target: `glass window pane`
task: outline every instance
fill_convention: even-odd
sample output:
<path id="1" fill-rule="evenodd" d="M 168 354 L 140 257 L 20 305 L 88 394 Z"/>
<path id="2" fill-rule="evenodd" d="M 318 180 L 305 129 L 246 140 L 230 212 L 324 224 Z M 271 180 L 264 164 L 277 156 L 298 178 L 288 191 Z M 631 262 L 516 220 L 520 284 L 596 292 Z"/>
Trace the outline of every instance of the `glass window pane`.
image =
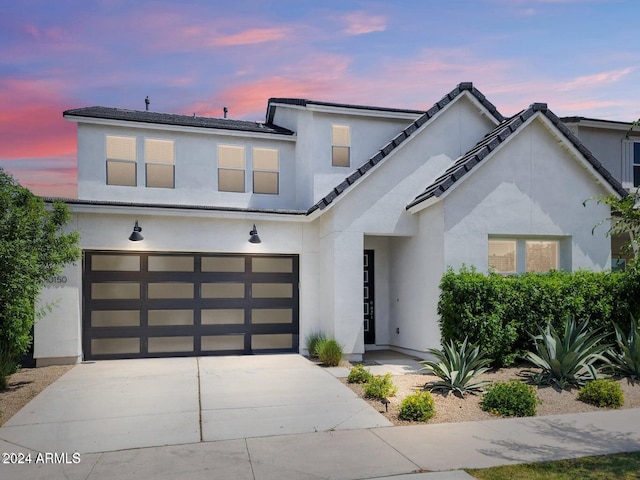
<path id="1" fill-rule="evenodd" d="M 279 153 L 277 149 L 253 148 L 253 170 L 268 170 L 277 171 L 279 168 Z"/>
<path id="2" fill-rule="evenodd" d="M 175 184 L 174 179 L 174 165 L 148 164 L 146 166 L 146 186 L 152 188 L 174 188 Z"/>
<path id="3" fill-rule="evenodd" d="M 332 125 L 332 145 L 350 146 L 350 127 L 342 125 Z"/>
<path id="4" fill-rule="evenodd" d="M 148 298 L 153 299 L 169 299 L 194 298 L 194 288 L 193 283 L 148 283 Z"/>
<path id="5" fill-rule="evenodd" d="M 91 255 L 91 271 L 140 271 L 140 257 L 136 255 Z"/>
<path id="6" fill-rule="evenodd" d="M 276 172 L 253 172 L 253 189 L 254 193 L 267 194 L 279 194 L 279 174 Z"/>
<path id="7" fill-rule="evenodd" d="M 273 257 L 254 257 L 251 259 L 252 265 L 252 272 L 265 273 L 263 272 L 272 273 L 293 273 L 293 259 L 289 258 Z"/>
<path id="8" fill-rule="evenodd" d="M 270 349 L 288 349 L 292 348 L 292 334 L 259 334 L 257 335 L 252 335 L 251 340 L 252 348 L 253 350 Z"/>
<path id="9" fill-rule="evenodd" d="M 201 311 L 201 324 L 204 325 L 242 324 L 244 324 L 244 309 L 209 309 Z"/>
<path id="10" fill-rule="evenodd" d="M 245 151 L 243 146 L 236 146 L 218 145 L 218 166 L 221 168 L 228 168 L 245 169 Z"/>
<path id="11" fill-rule="evenodd" d="M 193 316 L 193 310 L 149 310 L 148 315 L 148 326 L 160 326 L 183 325 L 194 325 Z"/>
<path id="12" fill-rule="evenodd" d="M 558 241 L 526 241 L 526 272 L 545 272 L 558 269 Z"/>
<path id="13" fill-rule="evenodd" d="M 202 257 L 201 262 L 201 270 L 204 272 L 245 272 L 245 261 L 244 257 Z"/>
<path id="14" fill-rule="evenodd" d="M 252 283 L 252 298 L 292 298 L 293 294 L 292 283 Z"/>
<path id="15" fill-rule="evenodd" d="M 148 271 L 181 272 L 194 272 L 194 257 L 190 256 L 157 256 L 149 256 L 148 261 Z"/>
<path id="16" fill-rule="evenodd" d="M 145 139 L 145 162 L 155 163 L 174 164 L 174 142 L 171 140 Z"/>
<path id="17" fill-rule="evenodd" d="M 340 146 L 332 146 L 332 166 L 347 167 L 349 166 L 349 153 L 350 147 Z"/>
<path id="18" fill-rule="evenodd" d="M 136 161 L 137 158 L 136 153 L 136 137 L 108 136 L 106 138 L 106 155 L 107 159 Z"/>
<path id="19" fill-rule="evenodd" d="M 91 299 L 111 299 L 115 300 L 130 299 L 140 299 L 140 284 L 137 282 L 111 282 L 107 283 L 92 283 L 91 288 Z"/>
<path id="20" fill-rule="evenodd" d="M 244 350 L 244 335 L 240 334 L 236 335 L 227 335 L 205 336 L 201 336 L 201 350 L 204 351 L 239 350 Z"/>
<path id="21" fill-rule="evenodd" d="M 203 283 L 201 287 L 202 289 L 201 298 L 244 298 L 244 283 Z"/>
<path id="22" fill-rule="evenodd" d="M 640 165 L 640 142 L 634 142 L 633 147 L 633 160 L 635 165 Z"/>
<path id="23" fill-rule="evenodd" d="M 107 179 L 106 183 L 109 185 L 132 186 L 137 186 L 136 167 L 136 162 L 131 162 L 108 160 L 107 163 Z"/>
<path id="24" fill-rule="evenodd" d="M 103 311 L 97 311 L 95 310 L 91 312 L 91 327 L 117 327 L 140 326 L 140 312 L 137 310 L 125 310 Z"/>
<path id="25" fill-rule="evenodd" d="M 219 191 L 236 192 L 245 192 L 245 174 L 244 170 L 236 170 L 218 169 L 218 180 L 219 184 L 218 187 Z"/>
<path id="26" fill-rule="evenodd" d="M 193 337 L 189 336 L 178 336 L 174 337 L 150 337 L 148 340 L 148 353 L 157 353 L 186 352 L 190 352 L 194 350 L 194 346 Z"/>
<path id="27" fill-rule="evenodd" d="M 497 273 L 516 273 L 516 241 L 506 240 L 489 240 L 488 264 L 490 269 Z"/>
<path id="28" fill-rule="evenodd" d="M 140 338 L 105 338 L 95 339 L 95 338 L 91 340 L 91 354 L 94 355 L 121 354 L 136 354 L 140 353 Z"/>
<path id="29" fill-rule="evenodd" d="M 636 187 L 640 186 L 640 166 L 634 166 L 633 175 L 633 183 L 634 187 Z"/>
<path id="30" fill-rule="evenodd" d="M 281 309 L 251 309 L 251 323 L 256 324 L 291 324 L 293 319 L 293 313 L 291 309 Z"/>

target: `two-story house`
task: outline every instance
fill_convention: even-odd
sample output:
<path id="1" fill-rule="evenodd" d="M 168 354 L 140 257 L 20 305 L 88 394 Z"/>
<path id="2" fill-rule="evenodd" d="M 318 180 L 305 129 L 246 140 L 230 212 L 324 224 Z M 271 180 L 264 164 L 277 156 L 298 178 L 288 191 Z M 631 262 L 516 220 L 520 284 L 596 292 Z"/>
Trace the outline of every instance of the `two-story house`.
<path id="1" fill-rule="evenodd" d="M 59 300 L 54 312 L 35 326 L 35 356 L 40 364 L 96 359 L 282 352 L 305 352 L 305 337 L 316 331 L 336 338 L 351 359 L 358 359 L 366 349 L 389 348 L 421 356 L 440 343 L 437 310 L 440 277 L 447 268 L 465 265 L 505 273 L 559 269 L 608 270 L 612 256 L 608 237 L 591 234 L 593 226 L 609 216 L 608 206 L 583 200 L 601 194 L 625 195 L 625 190 L 545 104 L 533 104 L 508 120 L 470 83 L 461 83 L 427 111 L 339 104 L 287 98 L 270 98 L 264 123 L 98 107 L 64 111 L 64 118 L 78 124 L 78 199 L 67 200 L 75 218 L 71 227 L 80 231 L 83 260 L 52 280 L 41 301 Z"/>

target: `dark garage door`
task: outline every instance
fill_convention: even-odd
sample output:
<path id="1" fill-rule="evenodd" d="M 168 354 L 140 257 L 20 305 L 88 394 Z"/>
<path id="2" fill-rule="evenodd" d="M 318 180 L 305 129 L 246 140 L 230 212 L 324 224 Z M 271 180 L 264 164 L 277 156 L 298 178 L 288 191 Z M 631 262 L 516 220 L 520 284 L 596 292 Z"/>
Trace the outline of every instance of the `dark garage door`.
<path id="1" fill-rule="evenodd" d="M 83 351 L 85 360 L 127 358 L 243 354 L 298 351 L 299 335 L 298 300 L 298 255 L 246 255 L 187 253 L 115 252 L 85 251 L 83 267 Z"/>

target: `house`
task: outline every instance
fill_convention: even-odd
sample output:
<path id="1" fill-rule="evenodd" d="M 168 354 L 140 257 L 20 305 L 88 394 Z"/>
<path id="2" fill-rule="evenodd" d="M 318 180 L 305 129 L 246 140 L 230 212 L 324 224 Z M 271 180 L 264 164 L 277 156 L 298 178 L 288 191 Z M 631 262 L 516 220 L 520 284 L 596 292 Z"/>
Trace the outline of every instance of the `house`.
<path id="1" fill-rule="evenodd" d="M 560 119 L 602 163 L 605 168 L 630 192 L 635 193 L 640 186 L 640 131 L 630 123 L 581 117 L 565 117 Z M 612 269 L 624 269 L 632 253 L 623 250 L 622 246 L 628 242 L 628 236 L 612 236 Z"/>
<path id="2" fill-rule="evenodd" d="M 35 327 L 35 356 L 39 364 L 98 359 L 287 352 L 306 353 L 304 338 L 318 330 L 337 339 L 350 359 L 359 359 L 367 349 L 392 349 L 424 357 L 426 349 L 440 346 L 437 310 L 440 277 L 449 266 L 473 265 L 482 271 L 609 270 L 612 253 L 608 237 L 592 234 L 593 226 L 609 216 L 608 206 L 584 200 L 597 194 L 627 194 L 622 186 L 545 104 L 536 103 L 508 119 L 471 83 L 461 83 L 427 111 L 340 104 L 288 98 L 273 98 L 268 101 L 265 123 L 97 107 L 67 110 L 63 117 L 78 124 L 78 199 L 67 200 L 74 217 L 71 227 L 80 231 L 83 260 L 52 279 L 42 295 L 42 302 L 58 301 L 55 310 Z"/>

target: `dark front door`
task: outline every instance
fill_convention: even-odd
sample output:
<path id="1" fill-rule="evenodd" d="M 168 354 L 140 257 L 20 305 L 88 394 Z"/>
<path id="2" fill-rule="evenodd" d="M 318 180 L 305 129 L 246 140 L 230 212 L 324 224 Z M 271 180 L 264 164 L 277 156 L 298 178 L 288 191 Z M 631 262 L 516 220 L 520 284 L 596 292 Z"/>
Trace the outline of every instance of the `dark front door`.
<path id="1" fill-rule="evenodd" d="M 375 344 L 375 328 L 374 305 L 375 301 L 374 276 L 374 250 L 364 250 L 364 344 Z"/>

